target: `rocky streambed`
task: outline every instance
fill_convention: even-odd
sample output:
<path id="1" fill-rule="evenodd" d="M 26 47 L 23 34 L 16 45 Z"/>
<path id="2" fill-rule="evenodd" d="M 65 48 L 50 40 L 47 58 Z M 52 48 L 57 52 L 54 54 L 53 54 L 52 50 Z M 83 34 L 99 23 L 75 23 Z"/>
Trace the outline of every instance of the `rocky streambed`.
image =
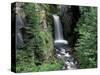
<path id="1" fill-rule="evenodd" d="M 62 70 L 68 70 L 77 69 L 78 67 L 77 68 L 78 63 L 77 62 L 73 56 L 70 51 L 72 51 L 70 49 L 72 48 L 59 48 L 61 49 L 56 49 L 56 54 L 57 58 L 63 60 L 64 62 L 64 67 L 63 65 Z"/>

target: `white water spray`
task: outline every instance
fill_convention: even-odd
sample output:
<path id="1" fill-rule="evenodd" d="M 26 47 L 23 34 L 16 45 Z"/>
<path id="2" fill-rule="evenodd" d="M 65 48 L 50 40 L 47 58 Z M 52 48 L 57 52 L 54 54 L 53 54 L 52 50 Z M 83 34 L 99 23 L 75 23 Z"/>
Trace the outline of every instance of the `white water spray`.
<path id="1" fill-rule="evenodd" d="M 63 31 L 61 23 L 59 16 L 55 15 L 53 15 L 54 22 L 54 26 L 55 38 L 54 44 L 56 49 L 56 53 L 58 58 L 61 59 L 63 58 L 65 60 L 64 65 L 62 68 L 63 69 L 67 69 L 68 70 L 72 69 L 76 69 L 77 67 L 75 63 L 74 64 L 74 59 L 70 53 L 69 52 L 71 49 L 67 47 L 68 45 L 68 41 L 64 40 L 63 33 Z M 68 52 L 68 50 L 69 50 L 69 51 Z"/>

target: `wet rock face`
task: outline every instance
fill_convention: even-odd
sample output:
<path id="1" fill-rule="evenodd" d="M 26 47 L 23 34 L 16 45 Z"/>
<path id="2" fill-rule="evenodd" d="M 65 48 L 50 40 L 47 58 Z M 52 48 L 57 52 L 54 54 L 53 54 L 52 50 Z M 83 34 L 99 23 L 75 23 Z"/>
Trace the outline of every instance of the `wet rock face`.
<path id="1" fill-rule="evenodd" d="M 15 22 L 16 28 L 16 47 L 19 48 L 24 44 L 24 43 L 23 39 L 24 40 L 23 36 L 23 32 L 22 31 L 25 26 L 25 16 L 22 6 L 25 4 L 23 3 L 18 3 L 20 2 L 16 3 L 14 7 L 13 8 L 14 13 L 13 11 L 13 13 L 15 17 L 11 17 L 16 19 L 13 20 L 16 20 L 11 22 Z"/>
<path id="2" fill-rule="evenodd" d="M 61 19 L 63 27 L 64 36 L 66 40 L 68 40 L 70 46 L 74 46 L 74 44 L 76 40 L 77 35 L 74 31 L 75 26 L 76 28 L 76 24 L 80 16 L 80 14 L 79 7 L 77 6 L 70 6 L 62 5 L 60 9 Z"/>

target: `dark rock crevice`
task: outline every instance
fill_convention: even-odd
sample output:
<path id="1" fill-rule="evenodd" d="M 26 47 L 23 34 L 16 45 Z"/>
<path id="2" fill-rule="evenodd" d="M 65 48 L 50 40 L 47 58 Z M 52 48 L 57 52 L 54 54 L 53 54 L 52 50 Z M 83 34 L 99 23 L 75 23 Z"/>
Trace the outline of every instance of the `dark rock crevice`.
<path id="1" fill-rule="evenodd" d="M 74 30 L 76 26 L 77 28 L 76 23 L 77 23 L 80 16 L 80 11 L 78 6 L 70 6 L 62 5 L 60 9 L 60 14 L 61 20 L 63 27 L 63 31 L 65 39 L 68 40 L 69 44 L 70 47 L 74 47 L 78 37 L 79 36 L 78 32 L 75 32 Z"/>

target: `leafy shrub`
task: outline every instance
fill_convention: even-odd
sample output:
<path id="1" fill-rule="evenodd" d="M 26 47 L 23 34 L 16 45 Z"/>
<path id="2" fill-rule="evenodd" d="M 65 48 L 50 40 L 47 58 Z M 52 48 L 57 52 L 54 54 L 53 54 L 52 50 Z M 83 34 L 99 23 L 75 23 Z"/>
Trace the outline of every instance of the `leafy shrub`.
<path id="1" fill-rule="evenodd" d="M 50 23 L 51 19 L 49 14 L 49 5 L 34 4 L 28 3 L 30 4 L 26 3 L 25 4 L 23 7 L 26 17 L 26 21 L 25 32 L 25 37 L 24 41 L 25 43 L 22 48 L 18 49 L 16 52 L 16 59 L 17 57 L 16 64 L 16 68 L 17 72 L 27 72 L 38 71 L 42 71 L 57 70 L 61 68 L 63 62 L 56 62 L 58 61 L 53 54 L 54 54 L 53 40 L 52 33 L 52 29 L 51 27 L 52 23 Z M 47 28 L 43 29 L 42 25 L 44 24 L 41 23 L 41 19 L 43 20 L 42 16 L 45 16 L 46 15 L 47 16 L 45 20 L 50 20 L 47 23 Z M 43 12 L 41 12 L 42 10 L 45 11 L 45 14 L 40 14 Z"/>
<path id="2" fill-rule="evenodd" d="M 75 30 L 79 32 L 80 36 L 78 40 L 75 48 L 76 52 L 75 53 L 77 56 L 77 58 L 79 61 L 80 68 L 95 68 L 97 65 L 97 8 L 95 7 L 80 7 L 81 15 L 81 19 L 80 17 L 79 21 L 77 25 L 77 28 Z"/>

